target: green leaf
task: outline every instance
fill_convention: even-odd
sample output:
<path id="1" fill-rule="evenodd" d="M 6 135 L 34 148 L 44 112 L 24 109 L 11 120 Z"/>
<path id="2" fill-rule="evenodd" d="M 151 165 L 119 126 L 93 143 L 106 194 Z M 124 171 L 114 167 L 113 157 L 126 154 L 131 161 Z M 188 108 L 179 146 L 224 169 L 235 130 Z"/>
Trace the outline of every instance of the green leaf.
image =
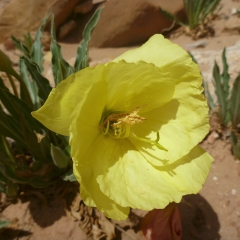
<path id="1" fill-rule="evenodd" d="M 37 64 L 39 68 L 41 73 L 42 73 L 44 69 L 43 68 L 42 64 L 43 58 L 44 56 L 42 51 L 43 47 L 41 40 L 42 34 L 42 32 L 49 18 L 49 16 L 48 16 L 44 18 L 41 25 L 38 29 L 37 33 L 36 34 L 34 43 L 32 47 L 32 61 L 36 63 Z"/>
<path id="2" fill-rule="evenodd" d="M 67 156 L 65 154 L 60 148 L 55 146 L 52 143 L 51 145 L 51 156 L 55 165 L 59 168 L 66 168 L 68 165 L 69 160 Z"/>
<path id="3" fill-rule="evenodd" d="M 231 118 L 232 126 L 233 129 L 239 129 L 240 119 L 240 73 L 236 78 L 234 82 L 234 84 L 232 90 L 231 95 L 228 106 L 229 106 L 229 110 Z"/>
<path id="4" fill-rule="evenodd" d="M 5 89 L 3 90 L 9 91 L 9 90 L 5 85 L 3 80 L 0 76 L 0 88 Z"/>
<path id="5" fill-rule="evenodd" d="M 29 51 L 30 53 L 32 49 L 33 42 L 32 38 L 29 32 L 28 33 L 27 35 L 24 35 L 24 44 L 27 48 Z"/>
<path id="6" fill-rule="evenodd" d="M 4 52 L 0 50 L 0 71 L 8 73 L 14 76 L 17 74 L 15 70 L 13 69 L 11 60 L 8 57 Z"/>
<path id="7" fill-rule="evenodd" d="M 71 169 L 61 178 L 65 181 L 68 181 L 72 182 L 77 181 L 77 180 L 73 172 L 73 169 Z"/>
<path id="8" fill-rule="evenodd" d="M 212 95 L 211 95 L 208 87 L 208 83 L 207 82 L 204 84 L 205 90 L 205 95 L 208 101 L 208 104 L 211 110 L 215 109 L 215 106 Z"/>
<path id="9" fill-rule="evenodd" d="M 194 55 L 189 50 L 188 53 L 192 59 L 192 61 L 195 63 L 198 64 L 197 60 L 195 58 Z M 200 73 L 202 73 L 200 72 Z M 202 74 L 201 75 L 202 75 Z"/>
<path id="10" fill-rule="evenodd" d="M 28 150 L 36 159 L 40 158 L 43 162 L 50 158 L 50 149 L 49 142 L 48 138 L 45 138 L 38 144 L 37 133 L 42 133 L 42 129 L 44 129 L 43 125 L 36 120 L 30 115 L 32 110 L 25 102 L 13 95 L 8 91 L 0 89 L 0 98 L 2 102 L 11 114 L 12 116 L 7 114 L 0 110 L 0 134 L 10 137 L 17 141 L 17 143 Z"/>
<path id="11" fill-rule="evenodd" d="M 188 26 L 191 28 L 189 29 L 194 29 L 208 16 L 213 13 L 219 4 L 221 0 L 184 0 L 184 6 L 186 13 L 188 21 Z"/>
<path id="12" fill-rule="evenodd" d="M 102 7 L 97 10 L 86 25 L 83 32 L 83 39 L 78 48 L 77 53 L 76 60 L 74 66 L 75 72 L 76 72 L 87 67 L 88 67 L 88 46 L 91 39 L 91 34 L 94 28 L 95 28 L 100 17 L 101 12 L 103 9 L 103 7 Z"/>
<path id="13" fill-rule="evenodd" d="M 203 21 L 206 17 L 214 12 L 219 4 L 221 0 L 207 0 L 205 4 L 205 6 L 202 11 L 201 17 L 199 21 Z"/>
<path id="14" fill-rule="evenodd" d="M 37 84 L 36 82 L 31 80 L 28 73 L 27 68 L 23 59 L 20 59 L 19 64 L 20 73 L 23 80 L 27 88 L 31 98 L 32 102 L 34 106 L 34 110 L 35 110 L 41 107 L 41 102 L 39 97 L 38 96 L 38 89 Z M 24 97 L 25 96 L 21 96 L 22 99 L 25 100 Z"/>
<path id="15" fill-rule="evenodd" d="M 5 136 L 1 135 L 0 136 L 0 159 L 3 161 L 8 161 L 13 163 L 17 162 L 15 160 L 14 153 L 13 155 L 12 150 Z"/>
<path id="16" fill-rule="evenodd" d="M 23 117 L 27 124 L 31 126 L 31 129 L 38 131 L 41 129 L 42 125 L 40 125 L 40 123 L 31 116 L 32 109 L 23 101 L 12 94 L 10 92 L 0 88 L 0 99 L 6 108 L 17 121 L 21 122 L 21 117 Z"/>
<path id="17" fill-rule="evenodd" d="M 34 158 L 39 159 L 46 162 L 50 161 L 50 149 L 49 143 L 47 138 L 44 138 L 39 144 L 36 134 L 37 130 L 35 133 L 32 128 L 29 124 L 27 118 L 21 118 L 21 121 L 19 121 L 15 118 L 9 115 L 4 112 L 0 104 L 0 135 L 6 136 L 11 138 L 15 140 L 17 145 L 19 145 L 23 148 L 28 150 L 28 152 L 32 154 Z M 41 124 L 37 122 L 36 122 L 35 124 Z"/>
<path id="18" fill-rule="evenodd" d="M 12 40 L 14 43 L 17 49 L 19 49 L 25 56 L 30 57 L 31 55 L 31 49 L 24 45 L 21 41 L 17 39 L 13 36 L 11 36 Z"/>
<path id="19" fill-rule="evenodd" d="M 237 137 L 233 131 L 231 131 L 231 139 L 233 150 L 234 156 L 236 159 L 240 159 L 240 144 L 237 138 Z"/>
<path id="20" fill-rule="evenodd" d="M 176 17 L 167 11 L 163 10 L 160 6 L 159 9 L 163 16 L 164 16 L 168 19 L 174 22 L 174 21 L 181 26 L 185 26 L 186 25 L 182 22 Z"/>
<path id="21" fill-rule="evenodd" d="M 2 185 L 1 185 L 3 190 L 5 191 L 5 186 L 8 180 L 1 172 L 1 169 L 0 171 L 0 181 Z M 5 161 L 5 162 L 9 160 L 5 157 L 4 158 L 4 159 L 0 156 L 0 161 Z M 2 155 L 1 149 L 0 151 L 0 155 Z"/>
<path id="22" fill-rule="evenodd" d="M 54 23 L 54 18 L 52 15 L 51 24 L 51 44 L 52 60 L 52 68 L 55 84 L 56 85 L 57 85 L 63 80 L 73 73 L 74 73 L 74 69 L 63 59 L 61 51 L 61 47 L 56 41 Z"/>
<path id="23" fill-rule="evenodd" d="M 60 70 L 59 68 L 58 75 L 59 76 L 57 76 L 60 81 L 61 78 L 61 81 L 67 78 L 68 77 L 68 73 L 65 67 L 62 62 L 61 60 L 59 63 Z"/>
<path id="24" fill-rule="evenodd" d="M 52 88 L 51 87 L 48 80 L 41 75 L 41 73 L 40 73 L 37 65 L 26 57 L 24 56 L 23 56 L 19 59 L 22 60 L 23 60 L 28 70 L 31 75 L 33 80 L 36 81 L 38 88 L 38 96 L 45 102 Z"/>
<path id="25" fill-rule="evenodd" d="M 5 193 L 6 191 L 6 189 L 4 185 L 0 182 L 0 192 L 1 192 Z M 1 174 L 0 177 L 1 179 Z"/>
<path id="26" fill-rule="evenodd" d="M 11 223 L 7 221 L 4 221 L 0 220 L 0 229 L 5 227 L 6 226 L 10 225 Z"/>
<path id="27" fill-rule="evenodd" d="M 24 184 L 28 184 L 34 187 L 40 188 L 44 188 L 49 186 L 55 183 L 57 181 L 55 180 L 50 180 L 52 179 L 48 176 L 35 176 L 27 178 L 28 177 L 21 177 L 16 174 L 15 170 L 13 170 L 10 166 L 9 168 L 9 164 L 4 163 L 0 161 L 0 171 L 10 180 L 16 183 Z"/>
<path id="28" fill-rule="evenodd" d="M 208 87 L 207 82 L 205 85 L 204 82 L 204 78 L 202 81 L 202 86 L 204 90 L 203 89 L 203 94 L 208 100 L 208 101 L 212 102 L 210 104 L 212 105 L 213 104 L 213 100 L 209 92 L 207 93 L 206 94 L 206 90 Z M 198 66 L 198 63 L 194 56 L 193 56 L 191 52 L 188 51 L 188 52 L 192 59 L 194 63 L 196 63 Z M 200 73 L 203 79 L 203 76 L 200 70 L 200 67 L 199 69 Z"/>
<path id="29" fill-rule="evenodd" d="M 29 94 L 28 90 L 23 80 L 19 74 L 13 69 L 12 64 L 10 60 L 7 55 L 0 50 L 0 71 L 6 72 L 6 73 L 11 75 L 15 77 L 20 83 L 21 92 L 21 96 L 24 96 L 24 98 L 30 107 L 31 106 L 32 106 L 31 98 Z"/>
<path id="30" fill-rule="evenodd" d="M 229 86 L 230 76 L 228 72 L 228 68 L 229 69 L 226 57 L 226 49 L 225 47 L 222 53 L 222 57 L 223 69 L 223 73 L 221 74 L 222 80 L 222 84 L 224 88 L 224 91 L 227 97 L 229 96 Z"/>
<path id="31" fill-rule="evenodd" d="M 28 145 L 25 143 L 23 135 L 21 130 L 21 126 L 18 120 L 5 113 L 0 104 L 0 135 L 6 136 L 11 138 L 15 140 L 20 144 L 25 147 Z"/>
<path id="32" fill-rule="evenodd" d="M 193 21 L 192 19 L 194 27 L 198 25 L 199 21 L 199 18 L 203 9 L 204 9 L 204 0 L 199 0 L 194 2 L 195 4 L 194 10 L 195 9 L 193 16 Z"/>
<path id="33" fill-rule="evenodd" d="M 71 146 L 69 144 L 65 149 L 65 151 L 69 154 L 67 155 L 71 156 Z"/>
<path id="34" fill-rule="evenodd" d="M 17 196 L 19 189 L 19 185 L 17 183 L 13 183 L 13 182 L 9 180 L 7 183 L 6 192 L 6 194 L 7 196 L 12 198 Z"/>
<path id="35" fill-rule="evenodd" d="M 219 116 L 222 122 L 226 127 L 228 123 L 228 114 L 227 110 L 228 100 L 228 95 L 225 91 L 224 86 L 222 82 L 222 76 L 221 76 L 219 68 L 216 62 L 216 60 L 214 65 L 213 72 L 213 77 L 214 81 L 213 81 L 215 88 L 215 94 L 216 92 L 219 108 Z"/>

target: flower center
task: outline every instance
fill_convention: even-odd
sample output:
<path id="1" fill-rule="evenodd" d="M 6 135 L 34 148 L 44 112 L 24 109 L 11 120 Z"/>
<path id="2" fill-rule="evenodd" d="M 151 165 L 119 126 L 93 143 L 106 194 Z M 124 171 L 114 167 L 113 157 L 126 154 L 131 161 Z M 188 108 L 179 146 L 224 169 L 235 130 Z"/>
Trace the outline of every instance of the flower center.
<path id="1" fill-rule="evenodd" d="M 130 112 L 118 114 L 112 114 L 107 117 L 101 124 L 98 129 L 102 129 L 102 131 L 104 135 L 109 134 L 111 137 L 116 138 L 124 138 L 129 137 L 130 133 L 130 130 L 133 125 L 137 123 L 142 123 L 147 118 L 144 118 L 138 115 L 138 113 L 143 106 L 139 106 L 130 111 Z"/>
<path id="2" fill-rule="evenodd" d="M 162 146 L 159 142 L 159 132 L 156 133 L 156 140 L 152 140 L 147 138 L 142 138 L 137 136 L 133 133 L 131 133 L 131 128 L 134 124 L 139 123 L 143 123 L 143 121 L 147 119 L 146 118 L 139 116 L 138 113 L 142 107 L 146 106 L 144 105 L 135 108 L 129 112 L 125 113 L 116 114 L 112 114 L 110 115 L 106 118 L 102 122 L 98 128 L 98 130 L 102 130 L 103 134 L 107 136 L 107 134 L 116 139 L 125 138 L 129 137 L 130 138 L 147 143 L 154 145 L 159 149 L 164 151 L 168 151 L 167 149 Z"/>

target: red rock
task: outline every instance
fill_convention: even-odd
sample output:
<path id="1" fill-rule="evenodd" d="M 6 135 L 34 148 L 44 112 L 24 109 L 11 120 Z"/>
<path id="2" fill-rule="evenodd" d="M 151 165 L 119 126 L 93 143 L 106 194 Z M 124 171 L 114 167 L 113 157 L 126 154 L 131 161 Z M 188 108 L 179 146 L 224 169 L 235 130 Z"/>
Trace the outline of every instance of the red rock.
<path id="1" fill-rule="evenodd" d="M 88 13 L 89 12 L 93 9 L 93 4 L 91 0 L 86 0 L 88 1 L 85 1 L 82 3 L 76 6 L 74 10 L 75 13 L 84 14 Z"/>
<path id="2" fill-rule="evenodd" d="M 76 28 L 77 24 L 74 20 L 71 20 L 67 22 L 62 25 L 59 29 L 58 33 L 58 37 L 59 39 L 63 39 L 66 36 L 73 30 Z"/>
<path id="3" fill-rule="evenodd" d="M 83 0 L 50 0 L 46 1 L 38 0 L 9 0 L 0 5 L 0 42 L 8 38 L 12 35 L 18 38 L 21 37 L 28 32 L 36 31 L 40 25 L 44 17 L 50 13 L 54 13 L 55 17 L 55 21 L 56 29 L 60 26 L 73 14 L 75 6 Z"/>
<path id="4" fill-rule="evenodd" d="M 111 0 L 101 4 L 101 6 L 106 6 L 103 10 L 99 21 L 92 35 L 92 39 L 90 45 L 96 47 L 117 47 L 124 46 L 146 41 L 151 36 L 156 33 L 161 33 L 162 30 L 171 26 L 172 22 L 164 17 L 159 10 L 159 6 L 168 11 L 174 15 L 181 16 L 183 15 L 183 0 Z"/>

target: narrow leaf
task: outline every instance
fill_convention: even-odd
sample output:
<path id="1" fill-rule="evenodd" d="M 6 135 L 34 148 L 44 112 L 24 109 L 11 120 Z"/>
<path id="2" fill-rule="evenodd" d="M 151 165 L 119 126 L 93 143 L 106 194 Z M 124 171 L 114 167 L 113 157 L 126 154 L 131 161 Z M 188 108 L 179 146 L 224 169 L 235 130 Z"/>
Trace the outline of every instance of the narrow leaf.
<path id="1" fill-rule="evenodd" d="M 208 104 L 211 110 L 215 109 L 215 106 L 212 95 L 211 95 L 208 87 L 208 83 L 207 82 L 204 84 L 205 88 L 205 92 L 204 90 L 205 94 L 206 99 L 207 97 L 208 103 Z"/>
<path id="2" fill-rule="evenodd" d="M 174 21 L 181 26 L 185 26 L 185 24 L 178 19 L 178 18 L 167 11 L 163 10 L 160 6 L 159 9 L 162 14 L 163 15 L 168 19 L 174 22 Z"/>
<path id="3" fill-rule="evenodd" d="M 206 17 L 214 12 L 219 4 L 221 0 L 208 0 L 207 2 L 206 0 L 204 6 L 200 20 L 201 21 L 203 21 Z"/>
<path id="4" fill-rule="evenodd" d="M 27 35 L 24 35 L 24 45 L 26 46 L 30 53 L 31 53 L 32 45 L 33 45 L 33 41 L 31 36 L 29 32 L 28 33 Z"/>
<path id="5" fill-rule="evenodd" d="M 21 122 L 21 115 L 27 123 L 33 130 L 40 131 L 40 130 L 42 126 L 40 123 L 31 116 L 32 109 L 23 101 L 12 94 L 8 91 L 4 90 L 0 88 L 0 99 L 6 108 L 17 121 Z"/>
<path id="6" fill-rule="evenodd" d="M 5 90 L 8 91 L 10 90 L 5 86 L 5 85 L 3 80 L 0 76 L 0 88 Z"/>
<path id="7" fill-rule="evenodd" d="M 8 57 L 4 52 L 0 50 L 0 71 L 8 73 L 14 76 L 16 73 L 12 66 L 12 62 L 11 61 Z"/>
<path id="8" fill-rule="evenodd" d="M 230 76 L 228 72 L 229 67 L 228 66 L 226 55 L 226 49 L 225 47 L 222 53 L 222 57 L 223 69 L 223 73 L 221 74 L 222 78 L 222 82 L 226 96 L 228 99 L 229 93 L 229 86 Z"/>
<path id="9" fill-rule="evenodd" d="M 199 19 L 201 14 L 204 7 L 205 1 L 203 0 L 197 0 L 199 1 L 195 1 L 195 5 L 196 4 L 194 8 L 195 9 L 193 18 L 194 20 L 194 25 L 197 25 L 200 21 Z"/>
<path id="10" fill-rule="evenodd" d="M 27 147 L 27 144 L 25 143 L 23 135 L 21 131 L 21 126 L 19 123 L 19 121 L 11 116 L 5 113 L 0 104 L 0 135 L 6 136 L 11 138 L 15 140 L 20 144 L 25 147 Z"/>
<path id="11" fill-rule="evenodd" d="M 34 43 L 32 47 L 32 61 L 36 63 L 39 67 L 41 74 L 43 71 L 44 70 L 42 65 L 43 57 L 44 56 L 42 51 L 43 47 L 41 40 L 42 34 L 42 32 L 49 18 L 49 16 L 45 17 L 40 26 L 36 34 Z"/>
<path id="12" fill-rule="evenodd" d="M 24 100 L 25 99 L 29 106 L 32 106 L 32 103 L 31 98 L 29 94 L 28 90 L 23 80 L 19 74 L 13 69 L 11 61 L 5 53 L 3 53 L 0 49 L 0 71 L 5 72 L 15 77 L 20 83 L 21 92 L 21 96 L 25 95 L 24 96 Z"/>
<path id="13" fill-rule="evenodd" d="M 8 161 L 14 163 L 16 163 L 16 161 L 13 153 L 9 143 L 6 138 L 5 136 L 1 135 L 0 136 L 0 159 L 3 161 Z"/>
<path id="14" fill-rule="evenodd" d="M 232 90 L 231 95 L 229 102 L 229 110 L 231 118 L 232 125 L 233 129 L 239 129 L 240 119 L 240 73 L 235 80 L 234 83 Z"/>
<path id="15" fill-rule="evenodd" d="M 74 71 L 74 69 L 63 59 L 61 51 L 61 47 L 56 41 L 54 23 L 54 18 L 52 15 L 51 24 L 51 44 L 52 60 L 52 68 L 55 84 L 56 85 L 57 85 L 68 76 L 72 74 Z"/>
<path id="16" fill-rule="evenodd" d="M 36 81 L 36 82 L 38 86 L 38 96 L 45 102 L 52 88 L 51 87 L 48 80 L 41 75 L 41 73 L 40 73 L 37 65 L 26 57 L 24 56 L 23 55 L 20 59 L 20 60 L 22 59 L 26 65 L 27 68 L 32 77 L 33 80 Z"/>
<path id="17" fill-rule="evenodd" d="M 26 46 L 19 40 L 12 36 L 11 35 L 12 40 L 14 43 L 17 49 L 19 49 L 25 56 L 30 57 L 31 53 L 29 48 Z"/>
<path id="18" fill-rule="evenodd" d="M 217 96 L 219 108 L 219 116 L 222 122 L 226 127 L 227 123 L 226 121 L 227 112 L 227 105 L 228 97 L 225 92 L 224 89 L 224 87 L 222 83 L 222 77 L 221 77 L 219 68 L 216 62 L 216 60 L 214 65 L 213 72 L 213 81 L 215 88 L 215 92 Z"/>
<path id="19" fill-rule="evenodd" d="M 231 139 L 233 150 L 234 156 L 236 159 L 240 159 L 240 144 L 237 137 L 233 131 L 231 133 Z"/>
<path id="20" fill-rule="evenodd" d="M 74 66 L 75 72 L 76 72 L 87 67 L 88 67 L 88 46 L 91 39 L 91 34 L 94 29 L 96 26 L 100 17 L 101 12 L 103 9 L 103 7 L 97 10 L 86 25 L 83 32 L 83 39 L 78 48 L 77 53 L 76 60 Z"/>
<path id="21" fill-rule="evenodd" d="M 41 107 L 40 98 L 38 96 L 38 89 L 37 84 L 36 82 L 31 80 L 28 73 L 27 68 L 23 59 L 20 59 L 19 64 L 20 73 L 23 80 L 27 88 L 31 98 L 32 102 L 34 106 L 34 110 L 35 110 Z M 25 96 L 21 96 L 22 99 L 25 100 L 24 97 Z"/>

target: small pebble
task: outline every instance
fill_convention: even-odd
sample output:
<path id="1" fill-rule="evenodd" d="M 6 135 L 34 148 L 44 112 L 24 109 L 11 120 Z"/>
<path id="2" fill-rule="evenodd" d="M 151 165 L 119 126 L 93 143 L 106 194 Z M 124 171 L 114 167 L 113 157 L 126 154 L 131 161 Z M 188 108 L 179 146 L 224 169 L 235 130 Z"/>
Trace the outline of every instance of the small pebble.
<path id="1" fill-rule="evenodd" d="M 213 179 L 215 181 L 219 180 L 218 179 L 218 177 L 214 176 Z"/>
<path id="2" fill-rule="evenodd" d="M 232 195 L 236 195 L 237 191 L 234 189 L 232 189 L 231 192 Z"/>
<path id="3" fill-rule="evenodd" d="M 231 11 L 232 16 L 233 15 L 237 13 L 237 8 L 232 8 Z"/>

